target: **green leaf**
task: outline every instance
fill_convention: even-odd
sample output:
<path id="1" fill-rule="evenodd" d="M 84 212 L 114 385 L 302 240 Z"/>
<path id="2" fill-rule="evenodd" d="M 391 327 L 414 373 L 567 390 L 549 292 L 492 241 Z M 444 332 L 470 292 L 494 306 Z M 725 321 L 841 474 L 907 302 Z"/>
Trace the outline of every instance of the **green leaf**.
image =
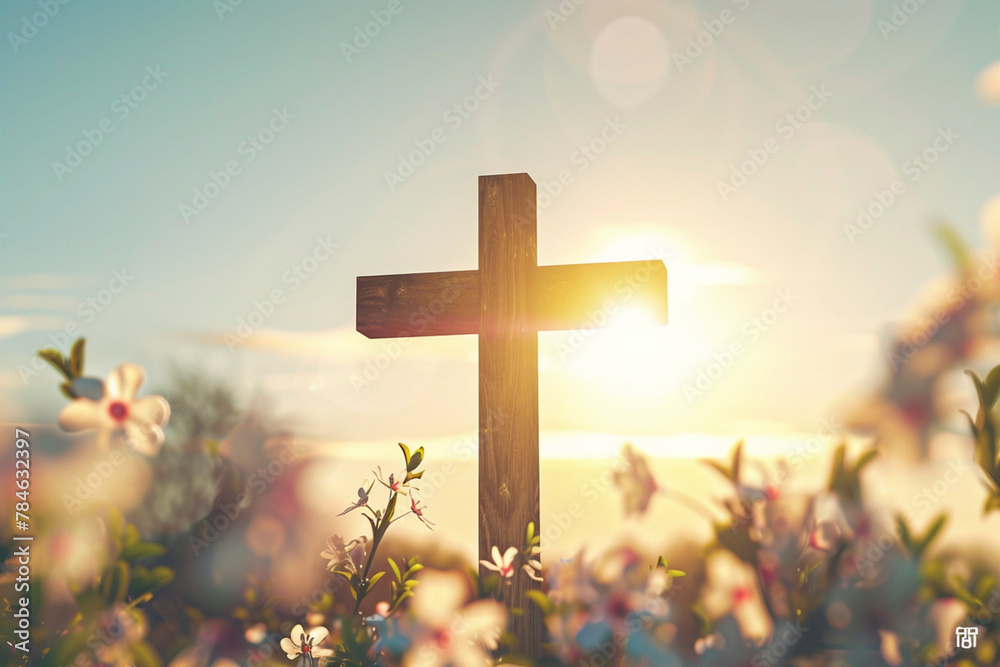
<path id="1" fill-rule="evenodd" d="M 416 563 L 409 568 L 404 574 L 404 579 L 409 579 L 418 572 L 425 568 L 422 564 Z"/>
<path id="2" fill-rule="evenodd" d="M 138 543 L 141 538 L 139 531 L 135 525 L 130 523 L 125 526 L 123 537 L 125 547 L 128 547 Z"/>
<path id="3" fill-rule="evenodd" d="M 419 467 L 423 459 L 424 455 L 424 448 L 421 446 L 417 451 L 413 453 L 407 464 L 407 471 L 411 472 L 415 470 Z"/>
<path id="4" fill-rule="evenodd" d="M 60 351 L 52 348 L 48 348 L 37 351 L 39 357 L 46 361 L 69 380 L 74 379 L 68 365 L 64 359 Z"/>
<path id="5" fill-rule="evenodd" d="M 129 648 L 132 655 L 135 667 L 162 667 L 163 664 L 153 648 L 145 641 L 140 643 L 132 644 Z"/>
<path id="6" fill-rule="evenodd" d="M 121 513 L 114 507 L 110 507 L 108 511 L 108 515 L 105 521 L 108 535 L 117 542 L 120 540 L 125 527 L 125 520 Z"/>
<path id="7" fill-rule="evenodd" d="M 845 456 L 846 456 L 846 445 L 842 444 L 836 448 L 832 465 L 829 485 L 830 491 L 838 491 L 842 485 L 842 480 Z"/>
<path id="8" fill-rule="evenodd" d="M 940 533 L 944 526 L 947 520 L 947 515 L 942 513 L 932 523 L 925 534 L 923 538 L 919 540 L 917 544 L 916 555 L 919 557 Z"/>
<path id="9" fill-rule="evenodd" d="M 730 469 L 718 461 L 706 459 L 702 459 L 700 462 L 711 467 L 720 473 L 728 480 L 732 480 Z"/>
<path id="10" fill-rule="evenodd" d="M 685 572 L 678 570 L 667 570 L 667 574 L 672 577 L 677 578 L 686 576 Z"/>
<path id="11" fill-rule="evenodd" d="M 528 598 L 534 602 L 542 611 L 545 616 L 549 616 L 553 614 L 555 610 L 555 606 L 545 593 L 537 590 L 529 590 L 526 594 Z"/>
<path id="12" fill-rule="evenodd" d="M 1000 364 L 992 369 L 987 375 L 983 383 L 985 392 L 991 407 L 996 403 L 998 397 L 1000 397 Z"/>
<path id="13" fill-rule="evenodd" d="M 128 594 L 130 582 L 130 568 L 127 562 L 119 560 L 107 572 L 103 578 L 101 584 L 101 590 L 110 605 L 116 602 L 122 602 Z"/>
<path id="14" fill-rule="evenodd" d="M 404 455 L 407 470 L 409 470 L 409 466 L 411 457 L 411 454 L 408 446 L 401 442 L 398 443 L 398 444 L 402 451 Z"/>
<path id="15" fill-rule="evenodd" d="M 121 554 L 121 558 L 127 561 L 132 561 L 162 555 L 166 552 L 166 548 L 161 544 L 149 542 L 136 542 L 124 548 Z"/>
<path id="16" fill-rule="evenodd" d="M 390 556 L 387 560 L 390 566 L 397 581 L 401 583 L 402 581 L 402 576 L 398 566 Z"/>
<path id="17" fill-rule="evenodd" d="M 384 576 L 385 572 L 383 571 L 379 571 L 369 579 L 368 590 L 372 589 L 380 579 Z"/>
<path id="18" fill-rule="evenodd" d="M 130 592 L 133 598 L 136 598 L 159 589 L 171 582 L 175 578 L 175 573 L 171 568 L 164 566 L 158 566 L 149 571 L 143 565 L 136 565 L 133 569 L 132 585 Z"/>
<path id="19" fill-rule="evenodd" d="M 971 265 L 971 256 L 967 245 L 952 225 L 947 222 L 941 222 L 935 227 L 935 232 L 939 240 L 944 246 L 947 252 L 951 258 L 957 270 L 963 272 L 968 270 Z"/>
<path id="20" fill-rule="evenodd" d="M 855 466 L 856 473 L 860 473 L 863 468 L 875 458 L 879 455 L 877 450 L 869 450 L 860 456 Z"/>
<path id="21" fill-rule="evenodd" d="M 74 400 L 78 397 L 74 395 L 71 389 L 71 382 L 68 380 L 60 384 L 60 390 L 69 400 Z"/>
<path id="22" fill-rule="evenodd" d="M 910 551 L 913 543 L 910 533 L 909 527 L 902 515 L 897 515 L 897 526 L 901 541 L 908 550 Z"/>
<path id="23" fill-rule="evenodd" d="M 740 477 L 742 456 L 744 441 L 739 439 L 735 446 L 732 457 L 732 479 L 734 483 L 738 483 Z"/>
<path id="24" fill-rule="evenodd" d="M 74 378 L 82 377 L 83 373 L 85 353 L 85 338 L 78 338 L 74 343 L 71 349 L 69 363 L 69 369 Z"/>

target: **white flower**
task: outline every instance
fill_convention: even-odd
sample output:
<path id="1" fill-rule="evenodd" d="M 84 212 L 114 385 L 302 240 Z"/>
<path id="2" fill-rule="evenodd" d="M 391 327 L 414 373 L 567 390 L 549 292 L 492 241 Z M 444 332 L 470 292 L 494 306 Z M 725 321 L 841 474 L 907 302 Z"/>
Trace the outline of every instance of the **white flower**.
<path id="1" fill-rule="evenodd" d="M 493 546 L 492 551 L 493 562 L 482 560 L 479 562 L 487 569 L 498 572 L 502 577 L 507 578 L 512 577 L 513 571 L 513 561 L 519 550 L 515 547 L 509 547 L 501 557 L 498 546 Z"/>
<path id="2" fill-rule="evenodd" d="M 328 559 L 327 570 L 332 571 L 342 569 L 357 574 L 357 563 L 363 560 L 366 555 L 367 537 L 363 536 L 356 538 L 345 544 L 343 539 L 338 535 L 334 535 L 327 540 L 327 548 L 320 553 L 321 558 Z"/>
<path id="3" fill-rule="evenodd" d="M 491 600 L 479 600 L 463 606 L 469 595 L 467 579 L 459 573 L 426 570 L 420 574 L 420 584 L 410 606 L 418 626 L 411 635 L 412 643 L 404 658 L 403 667 L 442 667 L 446 665 L 461 667 L 484 667 L 492 662 L 485 650 L 495 650 L 506 622 L 506 609 L 500 604 Z"/>
<path id="4" fill-rule="evenodd" d="M 527 563 L 521 567 L 531 579 L 541 582 L 544 581 L 540 575 L 542 571 L 542 566 L 540 561 L 537 557 L 541 550 L 539 546 L 532 546 L 526 557 Z"/>
<path id="5" fill-rule="evenodd" d="M 773 633 L 773 624 L 760 593 L 754 569 L 730 551 L 723 549 L 718 549 L 709 555 L 706 564 L 706 585 L 703 591 L 703 600 L 706 611 L 712 619 L 719 619 L 731 614 L 738 624 L 743 637 L 750 639 L 759 644 Z"/>
<path id="6" fill-rule="evenodd" d="M 938 653 L 934 658 L 943 659 L 955 652 L 955 630 L 964 620 L 968 614 L 967 610 L 962 602 L 956 598 L 940 598 L 931 603 L 928 613 L 928 618 L 933 626 Z"/>
<path id="7" fill-rule="evenodd" d="M 382 476 L 381 470 L 379 467 L 376 477 L 380 483 L 388 489 L 400 495 L 409 495 L 411 488 L 418 488 L 411 485 L 411 481 L 407 479 L 407 472 L 405 469 L 397 473 L 391 473 L 386 481 Z"/>
<path id="8" fill-rule="evenodd" d="M 329 633 L 328 629 L 321 627 L 315 627 L 306 632 L 301 625 L 296 624 L 289 637 L 281 639 L 280 646 L 290 660 L 299 655 L 307 657 L 324 657 L 333 655 L 333 650 L 324 648 L 318 648 L 318 644 L 325 640 Z"/>
<path id="9" fill-rule="evenodd" d="M 105 448 L 116 434 L 122 434 L 126 442 L 139 452 L 148 456 L 156 456 L 164 438 L 162 428 L 170 417 L 170 407 L 166 400 L 159 396 L 148 396 L 137 398 L 138 391 L 145 380 L 145 374 L 142 368 L 134 364 L 127 363 L 120 366 L 110 374 L 104 386 L 103 395 L 97 400 L 81 397 L 75 399 L 61 411 L 58 420 L 61 427 L 66 431 L 98 430 L 98 440 Z"/>

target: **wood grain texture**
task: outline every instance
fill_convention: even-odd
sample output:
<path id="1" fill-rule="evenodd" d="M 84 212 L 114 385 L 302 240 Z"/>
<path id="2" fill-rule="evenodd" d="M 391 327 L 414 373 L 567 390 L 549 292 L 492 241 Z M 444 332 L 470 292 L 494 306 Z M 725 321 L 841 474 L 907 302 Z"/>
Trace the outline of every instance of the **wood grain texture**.
<path id="1" fill-rule="evenodd" d="M 480 316 L 480 275 L 477 270 L 357 277 L 357 331 L 372 339 L 399 337 L 473 334 L 479 333 Z M 667 321 L 667 271 L 661 259 L 625 262 L 544 266 L 536 268 L 537 303 L 528 304 L 530 324 L 536 331 L 547 331 L 588 328 L 599 324 L 601 311 L 606 314 L 624 306 L 638 304 L 661 324 Z"/>
<path id="2" fill-rule="evenodd" d="M 370 339 L 400 337 L 469 334 L 478 333 L 479 325 L 480 281 L 478 271 L 447 272 L 357 277 L 357 330 Z"/>
<path id="3" fill-rule="evenodd" d="M 490 549 L 496 545 L 502 553 L 510 546 L 521 548 L 529 521 L 540 531 L 539 510 L 538 385 L 537 334 L 530 319 L 528 304 L 536 303 L 536 228 L 534 216 L 535 183 L 525 174 L 479 177 L 479 270 L 481 279 L 479 337 L 479 558 L 491 561 Z M 518 642 L 518 654 L 529 656 L 540 656 L 543 618 L 537 606 L 527 598 L 526 592 L 540 587 L 522 571 L 516 568 L 510 585 L 500 590 L 508 607 L 523 609 L 523 615 L 511 614 L 508 626 Z"/>
<path id="4" fill-rule="evenodd" d="M 539 514 L 539 438 L 537 330 L 598 328 L 619 308 L 638 304 L 662 323 L 666 323 L 667 271 L 661 260 L 536 267 L 536 185 L 527 174 L 482 176 L 479 180 L 479 270 L 358 277 L 357 282 L 357 330 L 369 338 L 479 334 L 479 557 L 490 562 L 492 548 L 522 547 L 527 524 L 534 521 L 537 535 L 542 533 Z M 507 606 L 524 611 L 510 616 L 509 629 L 518 642 L 515 653 L 535 659 L 541 655 L 542 615 L 526 594 L 539 586 L 518 568 L 509 586 L 503 586 L 500 593 Z"/>

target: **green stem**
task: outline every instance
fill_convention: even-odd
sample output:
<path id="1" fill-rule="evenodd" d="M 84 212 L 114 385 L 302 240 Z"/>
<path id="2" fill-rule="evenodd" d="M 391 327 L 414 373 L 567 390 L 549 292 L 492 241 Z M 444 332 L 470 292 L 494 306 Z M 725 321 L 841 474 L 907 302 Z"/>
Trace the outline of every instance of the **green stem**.
<path id="1" fill-rule="evenodd" d="M 359 613 L 361 604 L 369 592 L 368 585 L 369 575 L 374 559 L 375 554 L 377 550 L 381 540 L 389 526 L 390 513 L 394 510 L 397 495 L 395 491 L 391 491 L 389 499 L 387 503 L 385 511 L 377 521 L 375 531 L 373 535 L 372 547 L 360 574 L 361 584 L 363 588 L 357 591 L 356 601 L 353 612 L 355 616 Z"/>

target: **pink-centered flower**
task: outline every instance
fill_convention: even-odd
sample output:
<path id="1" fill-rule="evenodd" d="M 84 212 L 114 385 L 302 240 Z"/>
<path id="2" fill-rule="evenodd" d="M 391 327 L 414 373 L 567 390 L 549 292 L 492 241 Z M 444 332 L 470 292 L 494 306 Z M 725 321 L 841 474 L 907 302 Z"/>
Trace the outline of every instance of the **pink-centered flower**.
<path id="1" fill-rule="evenodd" d="M 706 584 L 702 594 L 704 606 L 709 616 L 715 620 L 731 615 L 736 621 L 744 638 L 749 639 L 758 644 L 770 637 L 773 631 L 773 623 L 767 611 L 760 593 L 756 575 L 753 567 L 740 559 L 729 550 L 719 549 L 710 554 L 706 563 Z"/>
<path id="2" fill-rule="evenodd" d="M 328 629 L 321 627 L 315 627 L 306 632 L 301 625 L 297 624 L 292 630 L 289 637 L 284 638 L 280 641 L 280 646 L 290 660 L 300 655 L 311 658 L 332 656 L 334 652 L 330 649 L 317 646 L 326 639 L 329 634 Z"/>
<path id="3" fill-rule="evenodd" d="M 510 547 L 501 555 L 498 547 L 493 545 L 492 552 L 493 561 L 481 560 L 480 563 L 487 569 L 498 572 L 502 577 L 507 578 L 512 577 L 514 568 L 513 562 L 518 553 L 517 547 Z"/>
<path id="4" fill-rule="evenodd" d="M 478 600 L 466 605 L 470 592 L 466 578 L 459 573 L 424 570 L 420 576 L 420 583 L 410 607 L 416 625 L 407 632 L 412 642 L 403 660 L 403 667 L 443 667 L 448 666 L 469 667 L 492 664 L 488 651 L 497 649 L 500 637 L 506 625 L 506 609 L 494 600 Z"/>
<path id="5" fill-rule="evenodd" d="M 430 529 L 433 530 L 432 526 L 436 525 L 423 515 L 423 511 L 425 508 L 420 507 L 419 503 L 414 496 L 411 495 L 411 512 L 425 525 Z"/>
<path id="6" fill-rule="evenodd" d="M 73 432 L 94 429 L 98 429 L 98 441 L 103 448 L 109 445 L 113 437 L 120 434 L 128 444 L 141 453 L 150 456 L 156 456 L 164 439 L 162 428 L 169 421 L 170 407 L 164 398 L 154 395 L 138 398 L 137 394 L 145 379 L 145 372 L 138 365 L 127 363 L 120 366 L 110 374 L 104 386 L 103 396 L 97 400 L 81 397 L 75 399 L 61 411 L 58 420 L 59 424 L 64 430 Z"/>
<path id="7" fill-rule="evenodd" d="M 374 485 L 373 481 L 366 490 L 363 486 L 358 488 L 358 500 L 336 516 L 342 516 L 358 508 L 367 506 L 369 501 L 369 496 L 371 489 Z"/>
<path id="8" fill-rule="evenodd" d="M 411 488 L 410 482 L 406 481 L 406 471 L 404 470 L 398 473 L 391 473 L 386 481 L 382 476 L 381 470 L 379 467 L 377 477 L 378 481 L 384 486 L 390 490 L 400 495 L 409 495 Z"/>

